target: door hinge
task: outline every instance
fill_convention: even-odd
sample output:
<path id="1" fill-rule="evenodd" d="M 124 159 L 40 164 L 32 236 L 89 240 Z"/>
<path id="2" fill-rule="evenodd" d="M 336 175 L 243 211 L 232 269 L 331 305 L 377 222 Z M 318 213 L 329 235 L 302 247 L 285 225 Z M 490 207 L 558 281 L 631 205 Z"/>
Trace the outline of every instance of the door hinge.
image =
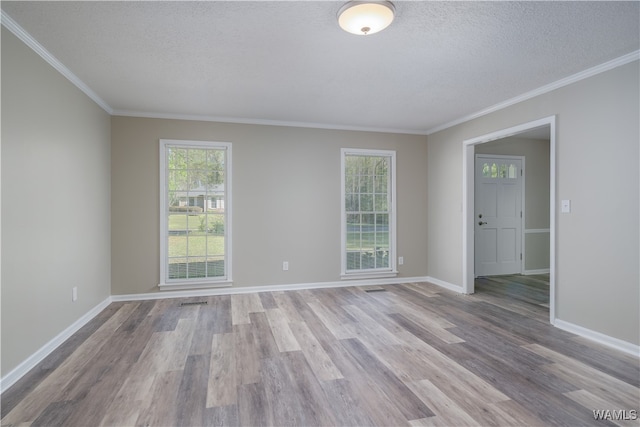
<path id="1" fill-rule="evenodd" d="M 520 253 L 520 260 L 522 260 L 522 253 Z"/>
<path id="2" fill-rule="evenodd" d="M 524 217 L 523 216 L 523 212 L 521 210 L 520 214 L 520 218 Z"/>

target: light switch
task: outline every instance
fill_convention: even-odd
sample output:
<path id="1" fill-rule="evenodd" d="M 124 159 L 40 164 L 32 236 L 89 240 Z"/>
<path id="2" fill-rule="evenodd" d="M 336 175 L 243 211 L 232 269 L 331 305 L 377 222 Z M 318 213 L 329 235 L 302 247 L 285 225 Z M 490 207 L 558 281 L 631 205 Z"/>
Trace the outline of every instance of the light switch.
<path id="1" fill-rule="evenodd" d="M 570 213 L 571 211 L 571 201 L 569 200 L 562 200 L 561 203 L 561 212 L 564 213 Z"/>

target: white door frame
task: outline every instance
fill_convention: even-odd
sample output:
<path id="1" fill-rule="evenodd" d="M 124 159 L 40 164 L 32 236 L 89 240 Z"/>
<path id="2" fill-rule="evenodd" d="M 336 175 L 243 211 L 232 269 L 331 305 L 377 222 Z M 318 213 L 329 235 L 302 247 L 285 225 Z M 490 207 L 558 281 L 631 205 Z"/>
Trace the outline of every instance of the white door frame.
<path id="1" fill-rule="evenodd" d="M 467 294 L 474 293 L 475 266 L 474 245 L 474 230 L 475 154 L 475 145 L 484 143 L 516 135 L 532 129 L 548 126 L 550 127 L 550 215 L 550 300 L 549 305 L 550 323 L 554 325 L 556 317 L 555 301 L 556 293 L 555 285 L 556 261 L 555 253 L 556 229 L 556 134 L 556 115 L 544 118 L 469 139 L 463 141 L 463 174 L 462 221 L 463 239 L 462 246 L 463 292 Z"/>

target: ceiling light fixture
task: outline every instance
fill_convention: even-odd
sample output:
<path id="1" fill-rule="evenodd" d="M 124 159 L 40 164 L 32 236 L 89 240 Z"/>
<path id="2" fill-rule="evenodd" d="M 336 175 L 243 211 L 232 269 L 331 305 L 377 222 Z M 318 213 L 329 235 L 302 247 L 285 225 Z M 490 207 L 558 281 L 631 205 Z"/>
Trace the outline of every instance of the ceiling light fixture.
<path id="1" fill-rule="evenodd" d="M 358 35 L 369 35 L 381 31 L 390 25 L 394 19 L 395 7 L 390 1 L 349 1 L 338 10 L 338 21 L 341 28 L 350 33 Z"/>

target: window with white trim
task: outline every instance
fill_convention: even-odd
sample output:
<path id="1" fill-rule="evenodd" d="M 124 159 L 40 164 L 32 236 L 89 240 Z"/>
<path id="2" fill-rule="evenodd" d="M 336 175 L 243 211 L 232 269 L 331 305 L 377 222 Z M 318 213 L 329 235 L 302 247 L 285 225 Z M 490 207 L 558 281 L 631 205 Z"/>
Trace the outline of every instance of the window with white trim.
<path id="1" fill-rule="evenodd" d="M 397 275 L 395 262 L 396 232 L 395 203 L 395 151 L 381 150 L 342 149 L 342 226 L 342 277 Z"/>
<path id="2" fill-rule="evenodd" d="M 231 143 L 171 140 L 160 140 L 160 184 L 161 237 L 161 287 L 203 286 L 227 283 L 231 281 L 230 235 L 231 183 Z"/>

